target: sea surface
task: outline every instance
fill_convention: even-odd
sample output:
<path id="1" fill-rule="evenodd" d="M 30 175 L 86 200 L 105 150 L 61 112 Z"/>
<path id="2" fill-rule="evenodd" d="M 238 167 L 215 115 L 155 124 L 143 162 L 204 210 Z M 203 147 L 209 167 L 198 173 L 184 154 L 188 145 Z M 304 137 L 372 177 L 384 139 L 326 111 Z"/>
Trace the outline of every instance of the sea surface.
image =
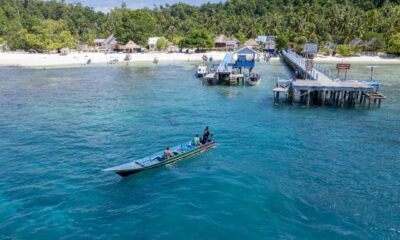
<path id="1" fill-rule="evenodd" d="M 308 107 L 273 103 L 272 89 L 277 78 L 289 78 L 292 72 L 279 61 L 259 63 L 255 69 L 264 79 L 258 87 L 238 87 L 206 86 L 194 77 L 195 63 L 171 63 L 132 65 L 101 65 L 79 68 L 45 69 L 0 68 L 0 239 L 276 239 L 400 239 L 400 65 L 380 65 L 375 74 L 383 85 L 381 90 L 387 97 L 380 108 L 358 108 Z M 201 134 L 205 126 L 209 126 L 218 143 L 217 147 L 189 159 L 124 178 L 112 173 L 104 173 L 102 169 L 134 160 L 189 140 L 197 133 Z M 348 78 L 367 80 L 370 73 L 365 64 L 353 64 Z M 333 72 L 336 64 L 325 63 Z"/>

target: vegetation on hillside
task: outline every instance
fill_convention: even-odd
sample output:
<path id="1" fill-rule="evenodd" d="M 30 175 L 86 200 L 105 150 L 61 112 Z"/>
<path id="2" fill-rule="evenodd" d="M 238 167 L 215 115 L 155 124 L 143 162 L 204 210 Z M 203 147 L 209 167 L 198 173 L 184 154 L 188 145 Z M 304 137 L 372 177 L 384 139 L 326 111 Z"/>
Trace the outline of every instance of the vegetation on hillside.
<path id="1" fill-rule="evenodd" d="M 366 41 L 373 38 L 377 38 L 383 41 L 388 51 L 399 54 L 397 44 L 400 31 L 400 0 L 250 0 L 229 0 L 224 3 L 212 4 L 208 3 L 198 7 L 185 4 L 165 5 L 152 9 L 132 10 L 123 5 L 106 13 L 95 11 L 91 8 L 76 4 L 69 4 L 62 1 L 22 0 L 0 0 L 0 38 L 4 39 L 11 49 L 21 49 L 30 50 L 39 48 L 47 50 L 70 46 L 71 40 L 78 40 L 82 43 L 92 44 L 95 37 L 104 38 L 111 34 L 115 34 L 122 43 L 132 40 L 140 44 L 146 44 L 147 37 L 154 35 L 163 36 L 170 41 L 182 45 L 186 43 L 191 45 L 194 39 L 188 39 L 189 35 L 193 36 L 199 29 L 203 34 L 196 34 L 204 40 L 204 34 L 208 34 L 212 37 L 222 34 L 239 39 L 241 41 L 261 35 L 278 35 L 280 46 L 286 46 L 289 42 L 304 41 L 314 41 L 321 45 L 328 42 L 333 42 L 340 45 L 346 44 L 355 38 L 360 38 Z M 51 33 L 51 41 L 43 41 Z M 68 38 L 61 42 L 60 38 Z M 50 19 L 54 22 L 44 22 Z M 42 28 L 49 28 L 45 32 Z"/>

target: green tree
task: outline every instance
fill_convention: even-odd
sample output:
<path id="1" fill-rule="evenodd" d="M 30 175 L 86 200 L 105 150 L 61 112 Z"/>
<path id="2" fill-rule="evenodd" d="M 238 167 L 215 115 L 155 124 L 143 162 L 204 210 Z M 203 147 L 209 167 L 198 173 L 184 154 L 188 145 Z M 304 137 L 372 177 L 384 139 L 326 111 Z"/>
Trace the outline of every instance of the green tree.
<path id="1" fill-rule="evenodd" d="M 11 45 L 13 49 L 33 50 L 38 51 L 50 51 L 66 47 L 69 48 L 75 48 L 76 46 L 74 37 L 71 34 L 66 28 L 65 22 L 61 20 L 57 21 L 51 20 L 46 20 L 41 22 L 39 26 L 35 26 L 29 31 L 24 28 L 18 31 Z"/>
<path id="2" fill-rule="evenodd" d="M 122 42 L 128 42 L 130 39 L 144 46 L 147 42 L 147 39 L 152 36 L 155 32 L 157 25 L 156 20 L 148 10 L 127 10 L 123 12 L 121 20 L 117 23 L 116 30 L 115 34 L 118 40 Z"/>
<path id="3" fill-rule="evenodd" d="M 289 47 L 289 42 L 288 38 L 284 35 L 278 35 L 276 39 L 276 46 L 278 50 L 284 49 Z"/>
<path id="4" fill-rule="evenodd" d="M 199 29 L 201 30 L 195 30 L 190 32 L 187 37 L 183 39 L 180 43 L 180 47 L 197 48 L 211 48 L 213 45 L 213 40 L 210 34 L 207 30 L 203 29 Z"/>
<path id="5" fill-rule="evenodd" d="M 167 49 L 169 45 L 169 41 L 164 37 L 162 37 L 158 39 L 156 44 L 158 49 L 163 50 Z"/>
<path id="6" fill-rule="evenodd" d="M 341 56 L 345 57 L 352 56 L 353 54 L 353 50 L 350 45 L 344 44 L 340 45 L 338 45 L 336 50 Z"/>
<path id="7" fill-rule="evenodd" d="M 390 53 L 400 55 L 400 33 L 393 35 L 390 39 L 388 43 L 387 51 Z"/>
<path id="8" fill-rule="evenodd" d="M 375 32 L 366 32 L 363 36 L 363 38 L 361 38 L 365 41 L 368 41 L 374 38 L 376 38 L 383 42 L 384 42 L 384 37 L 382 36 L 383 35 Z"/>
<path id="9" fill-rule="evenodd" d="M 58 45 L 56 47 L 57 49 L 64 48 L 76 48 L 76 44 L 74 36 L 68 31 L 64 30 L 65 31 L 60 32 L 56 39 Z"/>
<path id="10" fill-rule="evenodd" d="M 247 39 L 246 35 L 241 32 L 239 32 L 236 37 L 237 37 L 238 41 L 239 40 L 241 44 L 245 43 L 247 40 Z"/>
<path id="11" fill-rule="evenodd" d="M 183 39 L 183 37 L 178 35 L 174 35 L 172 38 L 172 42 L 176 45 L 179 45 L 180 43 Z"/>

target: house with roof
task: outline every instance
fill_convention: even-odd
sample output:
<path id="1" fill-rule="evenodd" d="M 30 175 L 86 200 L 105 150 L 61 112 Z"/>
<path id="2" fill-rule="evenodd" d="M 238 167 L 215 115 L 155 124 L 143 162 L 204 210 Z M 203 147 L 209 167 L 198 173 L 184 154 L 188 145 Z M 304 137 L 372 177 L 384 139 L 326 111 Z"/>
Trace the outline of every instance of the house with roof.
<path id="1" fill-rule="evenodd" d="M 267 40 L 267 36 L 259 36 L 254 40 L 260 44 L 264 45 L 265 44 Z"/>
<path id="2" fill-rule="evenodd" d="M 250 47 L 246 46 L 242 48 L 234 53 L 232 59 L 233 60 L 231 65 L 233 68 L 237 68 L 239 69 L 243 68 L 247 68 L 251 69 L 255 67 L 255 63 L 256 57 L 257 52 L 253 49 Z"/>
<path id="3" fill-rule="evenodd" d="M 363 40 L 359 38 L 356 38 L 352 40 L 349 42 L 349 45 L 352 47 L 356 47 L 361 46 L 365 43 L 364 42 Z"/>
<path id="4" fill-rule="evenodd" d="M 130 53 L 141 52 L 142 50 L 142 46 L 141 46 L 137 44 L 131 40 L 129 42 L 124 45 L 119 46 L 119 50 L 123 51 L 125 53 Z"/>
<path id="5" fill-rule="evenodd" d="M 260 45 L 259 44 L 255 39 L 250 39 L 246 41 L 243 45 L 243 46 L 247 46 L 252 48 L 256 48 Z"/>
<path id="6" fill-rule="evenodd" d="M 226 48 L 226 42 L 229 40 L 228 37 L 223 34 L 222 34 L 218 36 L 217 36 L 214 41 L 214 47 L 218 49 Z"/>
<path id="7" fill-rule="evenodd" d="M 150 51 L 156 51 L 158 49 L 157 46 L 157 41 L 161 38 L 159 37 L 152 37 L 148 38 L 148 47 Z"/>
<path id="8" fill-rule="evenodd" d="M 237 39 L 231 39 L 226 36 L 222 34 L 215 38 L 214 43 L 214 47 L 217 49 L 222 50 L 233 51 L 237 49 L 240 43 Z"/>
<path id="9" fill-rule="evenodd" d="M 380 40 L 377 38 L 372 38 L 372 39 L 365 43 L 364 45 L 364 49 L 366 52 L 373 53 L 377 53 L 378 51 L 379 50 L 385 47 L 385 43 Z"/>
<path id="10" fill-rule="evenodd" d="M 254 40 L 257 42 L 262 46 L 263 46 L 264 51 L 268 52 L 272 54 L 275 53 L 276 49 L 276 36 L 272 35 L 268 35 L 270 36 L 259 36 Z"/>
<path id="11" fill-rule="evenodd" d="M 264 49 L 267 53 L 268 52 L 272 54 L 275 53 L 276 49 L 276 36 L 270 35 L 272 36 L 266 36 L 266 41 L 264 45 Z"/>
<path id="12" fill-rule="evenodd" d="M 97 49 L 104 50 L 114 50 L 118 49 L 118 42 L 116 38 L 112 35 L 111 35 L 105 39 L 94 39 L 94 44 Z"/>

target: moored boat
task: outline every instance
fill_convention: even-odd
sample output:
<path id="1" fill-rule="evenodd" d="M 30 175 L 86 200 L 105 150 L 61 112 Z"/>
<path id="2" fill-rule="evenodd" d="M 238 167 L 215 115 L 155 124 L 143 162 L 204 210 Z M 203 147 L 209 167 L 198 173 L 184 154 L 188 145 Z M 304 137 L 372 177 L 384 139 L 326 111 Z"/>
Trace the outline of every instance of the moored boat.
<path id="1" fill-rule="evenodd" d="M 201 65 L 199 65 L 196 72 L 196 76 L 200 78 L 201 77 L 205 77 L 203 76 L 207 75 L 208 71 L 207 66 Z"/>
<path id="2" fill-rule="evenodd" d="M 124 164 L 114 167 L 105 169 L 104 171 L 109 172 L 113 172 L 123 177 L 127 176 L 146 170 L 158 167 L 175 162 L 182 159 L 192 156 L 205 150 L 215 146 L 217 142 L 212 141 L 205 144 L 198 146 L 193 146 L 191 142 L 187 142 L 177 146 L 173 147 L 170 149 L 174 155 L 174 156 L 167 159 L 164 156 L 164 152 L 160 152 L 148 157 L 143 158 Z"/>
<path id="3" fill-rule="evenodd" d="M 251 74 L 250 75 L 246 82 L 248 82 L 246 83 L 252 86 L 258 85 L 261 81 L 261 78 L 259 74 L 253 73 Z"/>

